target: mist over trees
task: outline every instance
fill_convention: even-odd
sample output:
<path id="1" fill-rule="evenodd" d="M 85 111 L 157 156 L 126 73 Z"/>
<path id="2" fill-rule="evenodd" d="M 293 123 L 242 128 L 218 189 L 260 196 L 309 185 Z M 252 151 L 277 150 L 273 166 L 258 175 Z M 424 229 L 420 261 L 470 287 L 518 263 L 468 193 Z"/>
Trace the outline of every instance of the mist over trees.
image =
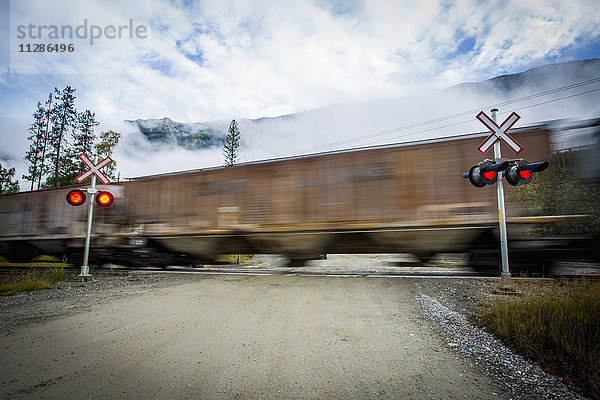
<path id="1" fill-rule="evenodd" d="M 67 85 L 62 91 L 56 88 L 49 95 L 47 101 L 43 104 L 39 101 L 33 116 L 33 123 L 28 127 L 30 146 L 24 157 L 29 163 L 28 174 L 23 175 L 23 179 L 31 182 L 30 189 L 50 188 L 76 184 L 75 178 L 88 168 L 77 158 L 80 154 L 84 153 L 92 157 L 96 152 L 100 158 L 110 155 L 119 141 L 121 134 L 113 131 L 102 132 L 99 136 L 95 135 L 95 129 L 99 124 L 95 117 L 95 113 L 89 110 L 78 113 L 75 102 L 75 89 Z M 106 169 L 110 177 L 115 180 L 116 167 L 114 162 Z"/>

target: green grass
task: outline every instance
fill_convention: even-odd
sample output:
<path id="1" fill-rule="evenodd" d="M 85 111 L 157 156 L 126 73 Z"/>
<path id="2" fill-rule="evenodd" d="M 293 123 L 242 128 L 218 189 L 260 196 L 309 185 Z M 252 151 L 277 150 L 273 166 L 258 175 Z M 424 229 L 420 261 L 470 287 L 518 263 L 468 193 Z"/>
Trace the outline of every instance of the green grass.
<path id="1" fill-rule="evenodd" d="M 220 256 L 215 260 L 219 262 L 230 263 L 237 263 L 238 258 L 238 254 L 227 254 L 229 255 L 224 255 Z M 239 257 L 239 262 L 242 263 L 250 263 L 254 256 L 253 254 L 240 254 Z"/>
<path id="2" fill-rule="evenodd" d="M 25 281 L 4 284 L 0 286 L 0 295 L 12 295 L 18 293 L 27 291 L 31 291 L 45 289 L 50 289 L 54 285 L 46 281 L 37 281 L 29 280 Z"/>
<path id="3" fill-rule="evenodd" d="M 531 285 L 518 289 L 523 291 L 523 297 L 503 296 L 491 304 L 487 304 L 482 313 L 477 319 L 478 323 L 483 326 L 510 347 L 540 365 L 550 373 L 563 377 L 570 384 L 581 389 L 584 394 L 593 398 L 600 398 L 600 281 L 576 280 L 552 285 Z"/>
<path id="4" fill-rule="evenodd" d="M 44 262 L 55 263 L 59 263 L 61 260 L 54 256 L 48 255 L 41 255 L 34 257 L 32 260 L 32 262 Z"/>
<path id="5" fill-rule="evenodd" d="M 65 273 L 63 267 L 58 267 L 39 269 L 32 269 L 26 272 L 22 272 L 14 273 L 2 276 L 2 280 L 0 286 L 0 295 L 6 296 L 22 292 L 52 288 L 57 283 L 65 280 Z"/>
<path id="6" fill-rule="evenodd" d="M 27 268 L 31 267 L 32 268 L 70 268 L 74 265 L 68 263 L 43 261 L 36 261 L 21 263 L 11 262 L 0 260 L 0 267 L 10 267 Z"/>

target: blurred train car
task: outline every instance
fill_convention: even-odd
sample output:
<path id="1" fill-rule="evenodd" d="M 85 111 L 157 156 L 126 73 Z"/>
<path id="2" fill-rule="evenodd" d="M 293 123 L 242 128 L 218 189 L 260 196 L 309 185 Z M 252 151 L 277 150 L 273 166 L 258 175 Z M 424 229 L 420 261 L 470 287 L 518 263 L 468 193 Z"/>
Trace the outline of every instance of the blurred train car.
<path id="1" fill-rule="evenodd" d="M 312 258 L 321 253 L 357 253 L 404 252 L 427 258 L 437 252 L 455 251 L 466 248 L 484 229 L 497 224 L 497 208 L 494 188 L 476 189 L 461 178 L 461 174 L 482 159 L 476 150 L 486 134 L 346 151 L 239 165 L 232 167 L 171 174 L 140 178 L 126 184 L 124 190 L 130 212 L 146 238 L 171 251 L 210 259 L 224 253 L 279 253 L 296 262 Z M 514 136 L 525 148 L 524 157 L 539 161 L 551 153 L 548 132 L 540 127 L 513 131 Z"/>
<path id="2" fill-rule="evenodd" d="M 93 256 L 100 262 L 155 264 L 173 262 L 173 258 L 188 262 L 213 259 L 221 254 L 240 253 L 278 253 L 297 263 L 324 253 L 412 253 L 425 260 L 435 253 L 464 251 L 485 232 L 498 226 L 495 188 L 476 189 L 460 176 L 484 157 L 475 150 L 489 133 L 481 133 L 449 138 L 341 151 L 242 164 L 227 168 L 215 168 L 145 177 L 106 186 L 116 196 L 115 204 L 111 208 L 96 209 L 94 219 Z M 26 258 L 37 252 L 77 256 L 83 246 L 87 206 L 74 208 L 66 203 L 65 196 L 72 187 L 9 195 L 0 197 L 0 254 L 10 258 Z M 545 125 L 511 130 L 511 134 L 525 149 L 519 156 L 532 161 L 542 161 L 551 154 L 550 135 Z M 506 194 L 510 212 L 511 187 Z"/>
<path id="3" fill-rule="evenodd" d="M 0 255 L 16 262 L 30 261 L 36 254 L 71 255 L 81 251 L 84 244 L 88 209 L 87 205 L 76 207 L 68 205 L 66 201 L 66 195 L 74 187 L 61 188 L 19 193 L 0 196 Z M 124 219 L 122 214 L 123 208 L 118 206 L 113 208 L 96 208 L 94 216 L 94 236 L 95 246 L 106 247 L 113 247 L 119 240 L 115 233 L 121 231 Z M 118 198 L 122 198 L 120 185 L 110 185 L 110 191 Z M 108 186 L 99 185 L 97 190 L 107 190 Z"/>

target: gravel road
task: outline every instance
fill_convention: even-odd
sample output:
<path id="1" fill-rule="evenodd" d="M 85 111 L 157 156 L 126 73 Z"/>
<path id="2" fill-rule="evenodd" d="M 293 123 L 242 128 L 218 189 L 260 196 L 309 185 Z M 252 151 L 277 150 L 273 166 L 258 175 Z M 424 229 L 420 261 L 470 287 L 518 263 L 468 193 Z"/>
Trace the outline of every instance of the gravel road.
<path id="1" fill-rule="evenodd" d="M 56 289 L 0 298 L 0 322 L 4 328 L 0 340 L 0 356 L 2 360 L 0 397 L 9 399 L 32 398 L 187 398 L 217 399 L 246 398 L 325 398 L 457 399 L 559 398 L 550 391 L 541 394 L 528 385 L 503 381 L 506 377 L 464 352 L 432 316 L 447 313 L 449 309 L 431 309 L 437 300 L 428 296 L 436 293 L 445 305 L 467 304 L 465 310 L 473 307 L 476 298 L 494 283 L 474 280 L 341 277 L 196 275 L 186 274 L 137 274 L 130 276 L 96 276 L 84 285 L 65 284 Z M 471 302 L 462 302 L 456 290 L 467 294 Z"/>

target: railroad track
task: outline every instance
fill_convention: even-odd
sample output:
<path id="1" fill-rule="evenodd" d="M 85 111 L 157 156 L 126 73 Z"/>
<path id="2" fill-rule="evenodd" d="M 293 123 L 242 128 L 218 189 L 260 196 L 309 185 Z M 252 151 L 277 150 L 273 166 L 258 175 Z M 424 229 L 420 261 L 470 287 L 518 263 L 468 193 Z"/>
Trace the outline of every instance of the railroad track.
<path id="1" fill-rule="evenodd" d="M 310 261 L 306 266 L 298 267 L 285 266 L 283 259 L 272 256 L 261 256 L 257 264 L 219 264 L 202 267 L 176 266 L 158 267 L 126 267 L 110 264 L 92 268 L 91 273 L 104 273 L 127 274 L 132 272 L 153 273 L 177 273 L 221 275 L 284 275 L 350 277 L 415 277 L 464 278 L 499 278 L 499 272 L 491 270 L 480 271 L 464 266 L 459 263 L 433 264 L 428 265 L 410 260 L 406 261 L 390 260 L 390 258 L 382 255 L 355 256 L 349 255 L 333 255 L 327 260 Z M 600 278 L 600 265 L 587 263 L 572 262 L 554 268 L 546 274 L 535 273 L 527 274 L 513 272 L 513 279 L 521 276 L 529 278 L 566 278 L 582 276 L 594 278 Z M 0 274 L 11 274 L 17 272 L 26 272 L 34 269 L 63 268 L 73 274 L 77 274 L 80 270 L 80 266 L 75 264 L 67 265 L 63 263 L 0 263 Z"/>
<path id="2" fill-rule="evenodd" d="M 96 268 L 92 270 L 92 274 L 97 273 L 103 273 L 128 274 L 132 272 L 140 273 L 175 274 L 234 275 L 272 275 L 305 276 L 349 277 L 396 278 L 458 278 L 487 279 L 499 278 L 499 274 L 495 274 L 488 271 L 483 272 L 465 269 L 459 270 L 435 270 L 428 267 L 421 267 L 417 269 L 413 267 L 407 268 L 398 268 L 393 271 L 379 269 L 360 270 L 356 269 L 345 271 L 339 269 L 325 270 L 316 270 L 308 268 L 254 268 L 234 267 L 196 268 L 172 266 L 164 268 L 122 268 L 113 266 Z M 537 274 L 526 276 L 514 276 L 515 279 L 523 278 L 532 279 L 550 279 L 575 277 L 580 275 L 561 275 L 543 276 Z"/>

